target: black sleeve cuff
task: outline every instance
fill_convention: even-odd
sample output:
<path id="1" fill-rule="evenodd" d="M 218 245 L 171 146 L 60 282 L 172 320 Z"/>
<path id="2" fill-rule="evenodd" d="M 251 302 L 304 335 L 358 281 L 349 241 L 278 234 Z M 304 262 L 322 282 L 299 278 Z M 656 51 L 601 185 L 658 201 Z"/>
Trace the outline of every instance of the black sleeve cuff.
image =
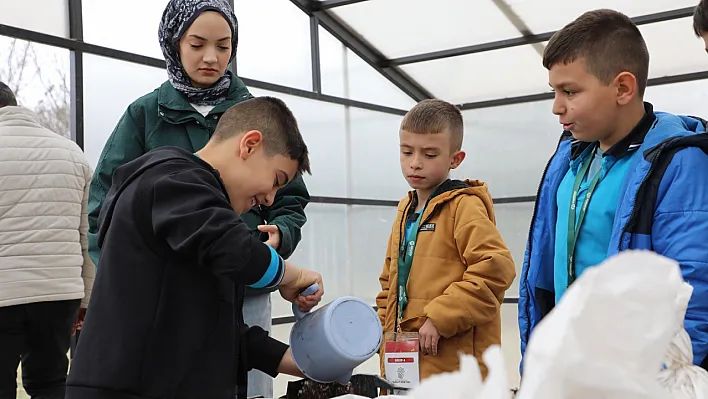
<path id="1" fill-rule="evenodd" d="M 248 370 L 257 369 L 273 377 L 278 375 L 278 368 L 282 359 L 289 347 L 289 346 L 269 336 L 268 333 L 258 326 L 254 326 L 245 331 L 243 335 L 248 364 L 246 365 Z"/>

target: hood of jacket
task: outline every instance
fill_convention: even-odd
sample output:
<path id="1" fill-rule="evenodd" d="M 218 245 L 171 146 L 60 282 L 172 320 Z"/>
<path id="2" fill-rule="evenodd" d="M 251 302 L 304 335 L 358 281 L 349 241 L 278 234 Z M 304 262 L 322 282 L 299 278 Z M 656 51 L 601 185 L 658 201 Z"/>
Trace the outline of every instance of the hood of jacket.
<path id="1" fill-rule="evenodd" d="M 462 180 L 448 179 L 440 185 L 433 193 L 429 199 L 423 217 L 424 218 L 437 207 L 451 201 L 459 196 L 472 195 L 481 199 L 486 209 L 490 219 L 494 220 L 494 210 L 492 197 L 485 182 L 478 180 Z M 403 199 L 398 206 L 399 210 L 405 213 L 410 212 L 415 209 L 418 203 L 417 193 L 413 190 L 408 193 L 407 198 Z"/>
<path id="2" fill-rule="evenodd" d="M 189 152 L 181 148 L 168 146 L 159 148 L 148 153 L 118 168 L 114 173 L 111 188 L 107 195 L 100 213 L 98 224 L 99 224 L 98 237 L 97 237 L 99 248 L 102 244 L 111 222 L 117 201 L 128 185 L 143 174 L 148 170 L 167 161 L 174 160 L 182 160 L 187 164 L 198 164 L 213 171 L 213 168 L 203 161 Z"/>

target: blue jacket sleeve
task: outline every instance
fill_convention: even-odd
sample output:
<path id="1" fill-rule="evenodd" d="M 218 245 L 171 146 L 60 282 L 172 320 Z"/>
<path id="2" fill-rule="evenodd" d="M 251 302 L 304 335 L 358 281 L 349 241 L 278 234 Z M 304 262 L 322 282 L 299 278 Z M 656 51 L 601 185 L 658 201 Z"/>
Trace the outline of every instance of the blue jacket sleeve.
<path id="1" fill-rule="evenodd" d="M 527 336 L 526 332 L 530 329 L 530 321 L 528 317 L 527 309 L 529 305 L 529 295 L 525 278 L 529 266 L 530 250 L 529 252 L 528 244 L 525 252 L 521 275 L 519 277 L 519 290 L 518 313 L 518 320 L 520 335 L 520 348 L 522 359 L 524 355 L 527 344 Z M 520 364 L 520 370 L 522 370 L 522 366 Z"/>
<path id="2" fill-rule="evenodd" d="M 708 156 L 700 148 L 688 148 L 676 153 L 660 184 L 652 231 L 652 244 L 655 252 L 679 262 L 684 280 L 693 286 L 694 291 L 687 310 L 684 326 L 691 338 L 695 365 L 705 364 L 708 353 L 708 238 L 708 186 L 703 173 L 697 171 L 708 171 Z"/>

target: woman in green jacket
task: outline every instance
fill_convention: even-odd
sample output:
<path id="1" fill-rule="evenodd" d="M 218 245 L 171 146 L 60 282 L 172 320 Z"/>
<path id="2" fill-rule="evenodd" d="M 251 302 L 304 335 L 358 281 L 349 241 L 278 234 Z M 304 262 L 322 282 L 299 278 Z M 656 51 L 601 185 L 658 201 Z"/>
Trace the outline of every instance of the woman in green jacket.
<path id="1" fill-rule="evenodd" d="M 139 157 L 152 149 L 163 146 L 177 146 L 193 152 L 200 150 L 211 137 L 222 114 L 233 105 L 253 97 L 240 79 L 227 70 L 235 55 L 238 40 L 236 18 L 227 0 L 171 0 L 163 13 L 158 36 L 167 67 L 168 80 L 155 90 L 130 104 L 105 145 L 91 183 L 89 198 L 89 254 L 99 268 L 100 249 L 96 242 L 98 215 L 111 184 L 113 173 L 118 167 Z M 254 208 L 241 216 L 255 233 L 275 244 L 279 253 L 285 258 L 291 255 L 301 238 L 301 229 L 306 221 L 304 209 L 310 198 L 303 179 L 299 177 L 278 192 L 272 204 Z M 270 332 L 271 316 L 270 293 L 251 289 L 247 291 L 244 313 L 245 322 L 250 325 L 257 325 Z M 249 375 L 249 396 L 258 395 L 272 397 L 272 378 L 253 370 Z"/>

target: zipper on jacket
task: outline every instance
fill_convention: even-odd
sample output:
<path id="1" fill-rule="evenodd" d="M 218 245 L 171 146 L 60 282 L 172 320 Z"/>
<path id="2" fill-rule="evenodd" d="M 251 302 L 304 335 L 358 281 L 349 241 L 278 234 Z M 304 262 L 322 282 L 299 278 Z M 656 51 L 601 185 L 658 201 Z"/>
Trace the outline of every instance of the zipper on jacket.
<path id="1" fill-rule="evenodd" d="M 536 199 L 534 203 L 534 208 L 529 229 L 527 241 L 527 245 L 529 257 L 529 266 L 522 274 L 522 280 L 519 284 L 526 282 L 531 261 L 532 247 L 532 234 L 535 226 L 540 196 L 544 181 L 551 163 L 557 154 L 559 148 L 565 137 L 568 137 L 564 131 L 560 138 L 555 151 L 547 163 L 545 167 L 537 189 Z M 527 305 L 524 310 L 529 324 L 531 322 L 529 306 Z M 525 340 L 528 344 L 531 329 L 527 328 L 525 334 Z"/>
<path id="2" fill-rule="evenodd" d="M 655 170 L 662 153 L 669 143 L 665 143 L 656 150 L 656 154 L 647 173 L 640 184 L 637 189 L 637 194 L 645 185 Z M 618 251 L 622 251 L 622 243 L 624 235 L 628 233 L 629 225 L 637 216 L 638 208 L 636 204 L 636 197 L 635 200 L 635 204 L 632 209 L 630 216 L 622 230 L 620 234 L 617 247 Z"/>
<path id="3" fill-rule="evenodd" d="M 397 255 L 396 264 L 398 270 L 398 258 L 400 258 L 401 244 L 403 243 L 404 229 L 405 224 L 408 216 L 408 213 L 413 202 L 413 198 L 409 198 L 409 201 L 404 210 L 399 227 L 399 244 L 396 250 Z M 399 324 L 399 315 L 398 296 L 400 295 L 399 291 L 398 282 L 397 279 L 394 283 L 396 287 L 395 308 L 395 323 L 393 332 L 397 335 Z"/>
<path id="4" fill-rule="evenodd" d="M 652 161 L 649 169 L 637 189 L 637 194 L 645 185 L 654 171 L 657 163 L 660 157 L 662 152 L 667 146 L 667 142 L 662 142 L 656 150 L 656 154 L 653 161 Z M 632 209 L 631 213 L 619 236 L 617 250 L 622 252 L 622 243 L 624 235 L 628 232 L 629 225 L 636 217 L 637 212 L 636 197 L 635 199 L 635 204 Z M 652 130 L 658 122 L 658 117 L 654 122 L 651 128 Z"/>
<path id="5" fill-rule="evenodd" d="M 413 204 L 413 200 L 411 198 L 404 210 L 404 215 L 401 220 L 399 228 L 399 246 L 397 250 L 397 256 L 400 257 L 400 253 L 401 249 L 400 245 L 403 241 L 404 227 L 408 217 L 408 213 L 412 204 Z M 398 288 L 398 281 L 396 281 L 396 291 L 395 316 L 394 335 L 398 332 L 399 323 L 398 304 L 398 297 L 399 293 Z M 416 231 L 420 233 L 422 227 L 432 216 L 435 210 L 438 205 L 436 204 L 431 210 L 426 218 L 421 220 Z M 420 212 L 424 212 L 427 206 L 427 202 L 425 207 Z M 398 267 L 398 260 L 397 262 L 397 269 Z M 412 267 L 412 261 L 411 264 Z"/>

